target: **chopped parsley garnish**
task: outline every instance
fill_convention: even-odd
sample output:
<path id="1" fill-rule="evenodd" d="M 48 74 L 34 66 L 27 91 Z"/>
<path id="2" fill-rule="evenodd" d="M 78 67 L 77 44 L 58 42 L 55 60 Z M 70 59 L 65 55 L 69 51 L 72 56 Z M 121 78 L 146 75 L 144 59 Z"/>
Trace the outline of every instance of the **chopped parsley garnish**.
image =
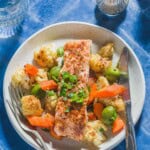
<path id="1" fill-rule="evenodd" d="M 83 100 L 85 99 L 81 98 L 77 100 L 76 103 L 83 103 Z"/>
<path id="2" fill-rule="evenodd" d="M 75 102 L 78 101 L 79 97 L 78 97 L 77 93 L 72 93 L 71 97 L 69 98 L 71 98 L 71 102 Z"/>
<path id="3" fill-rule="evenodd" d="M 77 81 L 77 76 L 75 75 L 70 75 L 70 78 L 69 79 L 71 83 L 76 83 Z"/>
<path id="4" fill-rule="evenodd" d="M 85 97 L 86 99 L 87 96 L 84 90 L 83 89 L 81 90 L 77 93 L 69 93 L 68 96 L 71 100 L 71 102 L 82 103 L 83 103 Z"/>
<path id="5" fill-rule="evenodd" d="M 66 97 L 64 99 L 65 101 L 67 96 L 68 100 L 69 98 L 71 102 L 79 103 L 83 103 L 85 97 L 86 99 L 87 95 L 84 89 L 79 90 L 79 92 L 77 93 L 72 93 L 74 92 L 69 93 L 69 89 L 70 91 L 75 85 L 77 81 L 78 80 L 76 75 L 72 75 L 68 72 L 63 72 L 62 75 L 61 89 L 60 96 Z M 65 94 L 68 93 L 70 94 Z"/>
<path id="6" fill-rule="evenodd" d="M 62 74 L 61 89 L 60 96 L 66 97 L 66 92 L 67 92 L 72 89 L 75 85 L 77 81 L 77 76 L 76 75 L 72 75 L 68 72 L 63 72 Z"/>
<path id="7" fill-rule="evenodd" d="M 77 81 L 77 76 L 76 75 L 72 75 L 68 72 L 63 72 L 62 75 L 62 77 L 65 82 L 76 83 Z"/>
<path id="8" fill-rule="evenodd" d="M 62 78 L 66 81 L 69 80 L 70 76 L 71 75 L 67 72 L 63 72 L 62 74 Z"/>
<path id="9" fill-rule="evenodd" d="M 62 88 L 63 87 L 67 89 L 72 89 L 73 85 L 70 83 L 63 82 L 62 84 Z"/>
<path id="10" fill-rule="evenodd" d="M 65 98 L 67 90 L 67 89 L 63 87 L 62 87 L 60 92 L 60 96 L 64 96 Z"/>
<path id="11" fill-rule="evenodd" d="M 78 96 L 84 98 L 88 97 L 87 96 L 86 93 L 83 89 L 79 91 Z"/>

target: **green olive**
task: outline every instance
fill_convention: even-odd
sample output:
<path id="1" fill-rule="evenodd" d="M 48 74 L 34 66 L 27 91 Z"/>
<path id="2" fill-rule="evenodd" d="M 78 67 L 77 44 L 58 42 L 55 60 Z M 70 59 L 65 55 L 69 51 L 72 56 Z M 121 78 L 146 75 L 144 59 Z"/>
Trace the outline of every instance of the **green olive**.
<path id="1" fill-rule="evenodd" d="M 41 88 L 39 84 L 35 84 L 31 90 L 31 94 L 36 95 L 37 95 Z"/>
<path id="2" fill-rule="evenodd" d="M 64 54 L 64 48 L 63 47 L 59 47 L 58 49 L 57 47 L 57 55 L 58 57 L 62 57 Z"/>
<path id="3" fill-rule="evenodd" d="M 125 78 L 128 78 L 128 76 L 127 72 L 125 72 L 121 71 L 120 73 L 120 77 L 121 76 Z"/>
<path id="4" fill-rule="evenodd" d="M 46 96 L 46 92 L 42 90 L 39 84 L 37 84 L 39 83 L 35 84 L 31 90 L 31 94 L 35 95 L 36 96 L 41 99 L 42 99 Z"/>
<path id="5" fill-rule="evenodd" d="M 46 91 L 47 95 L 50 96 L 55 96 L 57 94 L 52 90 L 48 91 Z"/>
<path id="6" fill-rule="evenodd" d="M 111 82 L 114 82 L 120 78 L 121 75 L 123 77 L 126 78 L 128 77 L 127 72 L 126 72 L 121 71 L 117 68 L 110 67 L 112 68 L 107 68 L 105 71 L 105 75 L 107 79 Z"/>
<path id="7" fill-rule="evenodd" d="M 118 78 L 118 77 L 110 75 L 106 75 L 106 77 L 108 80 L 109 81 L 112 83 L 112 82 L 116 82 Z"/>
<path id="8" fill-rule="evenodd" d="M 105 70 L 105 75 L 109 75 L 112 76 L 110 75 L 117 77 L 119 77 L 121 74 L 120 70 L 117 68 L 109 68 Z"/>
<path id="9" fill-rule="evenodd" d="M 58 81 L 58 79 L 60 72 L 61 68 L 58 66 L 56 66 L 52 68 L 49 73 L 49 78 L 54 79 L 52 80 Z"/>
<path id="10" fill-rule="evenodd" d="M 114 121 L 116 119 L 117 115 L 115 108 L 112 106 L 107 106 L 107 108 L 106 106 L 102 112 L 102 118 L 103 122 L 107 125 L 111 125 Z"/>

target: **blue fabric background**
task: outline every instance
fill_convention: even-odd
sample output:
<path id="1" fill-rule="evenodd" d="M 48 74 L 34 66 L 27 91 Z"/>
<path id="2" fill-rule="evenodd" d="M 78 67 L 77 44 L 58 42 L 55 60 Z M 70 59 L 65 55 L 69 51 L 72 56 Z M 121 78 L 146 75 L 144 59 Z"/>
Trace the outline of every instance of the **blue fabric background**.
<path id="1" fill-rule="evenodd" d="M 13 54 L 20 45 L 31 35 L 40 29 L 46 26 L 57 22 L 66 21 L 83 21 L 99 25 L 107 28 L 111 30 L 119 35 L 131 46 L 138 57 L 140 61 L 144 71 L 146 82 L 146 95 L 144 107 L 141 117 L 137 124 L 135 128 L 136 132 L 137 146 L 139 150 L 150 150 L 150 87 L 150 0 L 130 0 L 129 4 L 127 8 L 126 12 L 119 16 L 114 18 L 108 18 L 102 15 L 97 8 L 95 0 L 34 0 L 30 2 L 29 9 L 26 17 L 22 25 L 22 28 L 18 34 L 11 38 L 5 39 L 0 39 L 0 150 L 32 150 L 32 148 L 23 141 L 18 135 L 12 127 L 6 113 L 4 106 L 2 90 L 4 73 L 8 63 Z M 125 142 L 123 142 L 114 149 L 116 150 L 121 150 L 125 149 Z"/>

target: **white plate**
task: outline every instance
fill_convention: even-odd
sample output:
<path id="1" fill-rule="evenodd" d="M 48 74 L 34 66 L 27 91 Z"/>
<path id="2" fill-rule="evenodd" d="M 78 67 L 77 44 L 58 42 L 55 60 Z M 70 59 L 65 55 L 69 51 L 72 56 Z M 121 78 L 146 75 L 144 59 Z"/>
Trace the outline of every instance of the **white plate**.
<path id="1" fill-rule="evenodd" d="M 56 44 L 56 46 L 60 46 L 64 44 L 67 40 L 76 39 L 91 39 L 93 42 L 93 49 L 96 50 L 102 45 L 106 43 L 111 41 L 115 44 L 116 58 L 118 58 L 124 46 L 128 47 L 130 51 L 129 74 L 130 78 L 132 106 L 132 114 L 134 125 L 138 120 L 143 108 L 145 93 L 145 81 L 142 69 L 138 59 L 133 51 L 128 44 L 123 41 L 120 37 L 108 30 L 101 27 L 86 23 L 76 22 L 63 22 L 65 23 L 60 23 L 49 26 L 41 30 L 33 35 L 22 44 L 22 45 L 16 52 L 10 61 L 5 74 L 3 88 L 3 92 L 5 105 L 8 116 L 13 126 L 17 132 L 22 138 L 25 141 L 32 146 L 37 149 L 39 148 L 37 144 L 33 141 L 31 137 L 22 130 L 18 125 L 15 118 L 5 100 L 10 100 L 10 96 L 9 94 L 8 87 L 10 83 L 12 75 L 18 67 L 22 67 L 25 63 L 31 63 L 33 59 L 33 54 L 35 50 L 45 44 L 51 43 L 51 42 Z M 62 141 L 58 141 L 50 138 L 49 134 L 41 131 L 44 136 L 46 140 L 47 145 L 49 145 L 50 149 L 79 149 L 84 147 L 80 144 L 71 140 L 63 139 Z M 110 140 L 101 145 L 99 149 L 111 149 L 121 142 L 125 136 L 125 131 L 123 131 Z"/>

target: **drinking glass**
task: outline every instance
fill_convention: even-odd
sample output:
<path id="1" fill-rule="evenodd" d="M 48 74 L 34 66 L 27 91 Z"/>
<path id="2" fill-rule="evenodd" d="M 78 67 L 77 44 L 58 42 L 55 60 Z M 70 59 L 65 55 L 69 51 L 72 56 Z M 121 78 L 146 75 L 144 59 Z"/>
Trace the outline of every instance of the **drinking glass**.
<path id="1" fill-rule="evenodd" d="M 14 35 L 17 31 L 21 23 L 22 22 L 26 12 L 27 12 L 28 4 L 28 0 L 0 0 L 0 38 L 6 38 L 11 36 Z"/>
<path id="2" fill-rule="evenodd" d="M 119 14 L 125 10 L 128 4 L 129 0 L 96 0 L 98 8 L 100 9 L 100 11 L 109 16 L 115 16 Z"/>

